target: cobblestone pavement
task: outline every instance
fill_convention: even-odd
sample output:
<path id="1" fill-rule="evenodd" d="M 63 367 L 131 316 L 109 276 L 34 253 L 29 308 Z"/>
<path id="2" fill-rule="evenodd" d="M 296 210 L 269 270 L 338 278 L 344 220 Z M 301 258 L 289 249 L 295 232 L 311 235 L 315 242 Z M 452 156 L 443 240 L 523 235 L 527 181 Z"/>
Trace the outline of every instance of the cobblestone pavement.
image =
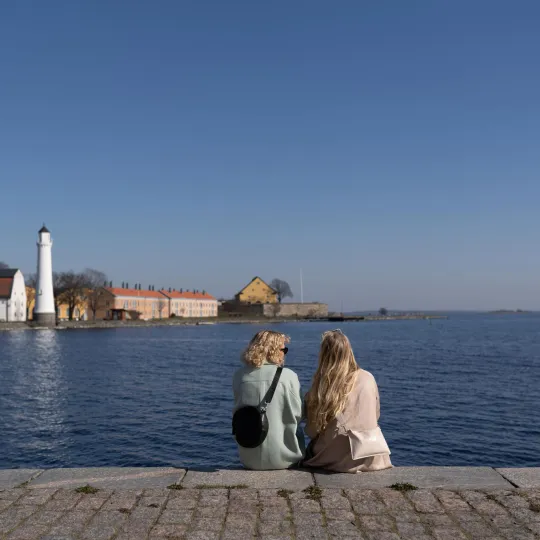
<path id="1" fill-rule="evenodd" d="M 176 538 L 190 540 L 217 539 L 244 540 L 257 538 L 269 540 L 353 538 L 371 540 L 439 540 L 484 539 L 531 540 L 540 538 L 540 489 L 525 489 L 485 491 L 420 490 L 401 492 L 390 489 L 370 490 L 348 490 L 309 488 L 303 491 L 263 490 L 218 487 L 201 489 L 100 490 L 94 493 L 79 493 L 72 489 L 13 489 L 0 491 L 0 539 L 32 540 L 109 539 L 128 540 Z"/>

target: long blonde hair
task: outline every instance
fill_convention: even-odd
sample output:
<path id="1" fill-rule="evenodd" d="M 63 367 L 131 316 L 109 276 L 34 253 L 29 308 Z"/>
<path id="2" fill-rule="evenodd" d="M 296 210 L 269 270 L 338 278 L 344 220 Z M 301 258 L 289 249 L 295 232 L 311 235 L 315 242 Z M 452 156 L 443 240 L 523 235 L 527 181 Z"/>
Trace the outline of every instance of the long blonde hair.
<path id="1" fill-rule="evenodd" d="M 253 337 L 248 346 L 242 355 L 242 360 L 248 365 L 259 368 L 266 362 L 279 365 L 283 364 L 283 354 L 282 349 L 285 343 L 291 341 L 289 337 L 282 333 L 266 330 L 259 332 Z"/>
<path id="2" fill-rule="evenodd" d="M 319 362 L 317 370 L 314 376 L 312 386 L 307 395 L 307 412 L 309 421 L 315 428 L 318 433 L 322 432 L 335 417 L 344 409 L 347 398 L 353 387 L 355 375 L 359 368 L 354 356 L 352 348 L 348 339 L 339 329 L 323 333 L 319 357 Z"/>

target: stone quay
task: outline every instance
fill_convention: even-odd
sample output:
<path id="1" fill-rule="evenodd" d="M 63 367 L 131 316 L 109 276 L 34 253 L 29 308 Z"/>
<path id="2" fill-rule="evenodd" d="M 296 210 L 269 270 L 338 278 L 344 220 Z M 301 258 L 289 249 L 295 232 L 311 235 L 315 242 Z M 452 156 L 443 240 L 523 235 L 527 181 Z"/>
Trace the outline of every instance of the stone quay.
<path id="1" fill-rule="evenodd" d="M 279 540 L 330 539 L 337 538 L 373 540 L 457 540 L 461 539 L 532 540 L 540 538 L 540 468 L 440 467 L 397 467 L 391 470 L 353 475 L 320 473 L 301 470 L 274 471 L 218 470 L 189 470 L 174 468 L 134 468 L 32 469 L 0 470 L 0 538 L 14 540 L 107 540 L 177 539 L 196 540 Z"/>

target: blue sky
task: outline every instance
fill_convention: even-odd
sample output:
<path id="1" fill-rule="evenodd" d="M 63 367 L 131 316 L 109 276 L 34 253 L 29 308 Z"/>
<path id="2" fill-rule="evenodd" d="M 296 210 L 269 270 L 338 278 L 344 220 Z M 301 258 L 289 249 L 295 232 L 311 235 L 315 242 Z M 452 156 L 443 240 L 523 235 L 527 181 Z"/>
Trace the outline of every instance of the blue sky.
<path id="1" fill-rule="evenodd" d="M 374 309 L 384 305 L 395 309 L 540 309 L 540 180 L 540 33 L 540 4 L 535 1 L 342 1 L 254 2 L 24 1 L 0 4 L 0 229 L 0 259 L 29 272 L 35 270 L 36 232 L 44 221 L 54 234 L 54 269 L 102 268 L 113 281 L 205 289 L 219 296 L 231 296 L 254 276 L 287 279 L 299 300 L 299 269 L 303 267 L 305 300 L 327 301 L 333 309 Z"/>

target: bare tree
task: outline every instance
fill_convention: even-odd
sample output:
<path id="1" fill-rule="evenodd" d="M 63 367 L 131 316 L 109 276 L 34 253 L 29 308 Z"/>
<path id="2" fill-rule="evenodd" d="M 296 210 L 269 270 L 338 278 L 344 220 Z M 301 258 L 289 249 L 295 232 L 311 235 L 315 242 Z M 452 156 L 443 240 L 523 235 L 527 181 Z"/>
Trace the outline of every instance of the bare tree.
<path id="1" fill-rule="evenodd" d="M 388 315 L 388 309 L 383 307 L 379 309 L 379 315 L 385 317 Z"/>
<path id="2" fill-rule="evenodd" d="M 35 289 L 37 285 L 37 274 L 35 273 L 30 273 L 26 275 L 25 280 L 25 284 L 27 287 L 31 287 Z"/>
<path id="3" fill-rule="evenodd" d="M 105 294 L 104 287 L 107 281 L 107 277 L 105 273 L 98 270 L 87 268 L 83 273 L 84 278 L 85 296 L 89 309 L 92 313 L 93 320 L 96 320 L 96 313 L 100 304 L 100 300 Z"/>
<path id="4" fill-rule="evenodd" d="M 9 265 L 2 261 L 0 261 L 0 269 L 6 269 L 10 268 Z"/>
<path id="5" fill-rule="evenodd" d="M 160 320 L 162 317 L 163 319 L 163 312 L 167 306 L 168 300 L 165 298 L 160 298 L 158 302 L 158 311 Z"/>
<path id="6" fill-rule="evenodd" d="M 58 313 L 58 307 L 61 302 L 59 297 L 61 293 L 61 281 L 62 275 L 58 272 L 53 272 L 53 291 L 55 307 L 55 312 Z M 36 284 L 36 290 L 37 288 L 37 282 Z"/>
<path id="7" fill-rule="evenodd" d="M 58 275 L 58 294 L 55 294 L 58 303 L 65 303 L 68 305 L 69 313 L 69 320 L 73 320 L 75 308 L 80 306 L 84 298 L 85 292 L 85 279 L 84 274 L 71 271 L 63 272 Z M 54 274 L 53 276 L 53 288 L 54 286 Z"/>
<path id="8" fill-rule="evenodd" d="M 286 281 L 276 278 L 271 282 L 270 286 L 277 292 L 278 298 L 278 302 L 281 303 L 283 299 L 289 297 L 293 297 L 292 291 L 289 285 Z"/>

